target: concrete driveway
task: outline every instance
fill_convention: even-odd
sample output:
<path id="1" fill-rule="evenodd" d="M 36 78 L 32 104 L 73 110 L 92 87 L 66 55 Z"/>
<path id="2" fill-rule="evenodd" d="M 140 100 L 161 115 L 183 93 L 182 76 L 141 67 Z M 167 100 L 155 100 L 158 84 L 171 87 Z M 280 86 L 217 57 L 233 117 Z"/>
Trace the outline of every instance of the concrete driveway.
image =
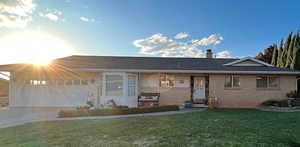
<path id="1" fill-rule="evenodd" d="M 29 122 L 41 121 L 48 120 L 52 120 L 56 118 L 58 113 L 60 109 L 56 108 L 1 108 L 0 106 L 0 128 L 4 128 L 5 127 L 19 125 Z"/>

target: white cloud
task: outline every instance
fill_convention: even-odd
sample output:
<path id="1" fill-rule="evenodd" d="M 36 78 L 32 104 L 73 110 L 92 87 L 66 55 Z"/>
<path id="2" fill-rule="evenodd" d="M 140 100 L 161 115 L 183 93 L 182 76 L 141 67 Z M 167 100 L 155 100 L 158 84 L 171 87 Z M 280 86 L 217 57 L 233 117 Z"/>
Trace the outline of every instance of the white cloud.
<path id="1" fill-rule="evenodd" d="M 219 58 L 231 58 L 230 53 L 228 50 L 223 50 L 225 51 L 218 52 L 216 57 Z"/>
<path id="2" fill-rule="evenodd" d="M 139 48 L 140 48 L 140 53 L 145 54 L 149 54 L 153 55 L 157 54 L 165 57 L 168 56 L 190 57 L 203 57 L 204 54 L 202 52 L 198 47 L 192 44 L 184 43 L 185 42 L 180 42 L 170 39 L 162 34 L 161 33 L 157 33 L 145 39 L 135 40 L 133 43 L 133 45 Z"/>
<path id="3" fill-rule="evenodd" d="M 176 34 L 174 38 L 177 39 L 181 39 L 186 38 L 190 35 L 189 34 L 185 32 L 181 32 L 181 33 Z"/>
<path id="4" fill-rule="evenodd" d="M 60 16 L 62 15 L 62 12 L 57 10 L 47 10 L 47 12 L 45 13 L 40 13 L 38 14 L 42 17 L 44 17 L 52 21 L 56 22 L 60 20 Z"/>
<path id="5" fill-rule="evenodd" d="M 95 19 L 91 18 L 83 17 L 84 16 L 80 17 L 80 20 L 86 22 L 95 22 Z"/>
<path id="6" fill-rule="evenodd" d="M 10 28 L 17 27 L 25 27 L 29 21 L 33 20 L 32 19 L 31 15 L 34 10 L 36 6 L 36 4 L 32 1 L 34 0 L 1 0 L 0 3 L 0 27 L 6 27 Z"/>
<path id="7" fill-rule="evenodd" d="M 213 34 L 200 40 L 192 40 L 192 43 L 199 44 L 197 45 L 204 46 L 215 45 L 219 44 L 223 41 L 223 37 L 221 35 L 217 34 Z"/>
<path id="8" fill-rule="evenodd" d="M 30 20 L 31 22 L 31 17 L 25 17 L 27 18 L 21 17 L 20 17 L 12 15 L 4 15 L 0 14 L 0 29 L 1 27 L 14 28 L 24 28 L 27 24 Z"/>
<path id="9" fill-rule="evenodd" d="M 56 14 L 50 13 L 45 13 L 47 14 L 40 13 L 40 16 L 43 17 L 48 18 L 48 19 L 56 22 L 56 20 L 57 22 L 59 18 Z"/>
<path id="10" fill-rule="evenodd" d="M 201 49 L 200 47 L 205 45 L 199 43 L 198 41 L 194 42 L 195 41 L 187 41 L 185 42 L 171 39 L 164 35 L 160 33 L 158 33 L 144 39 L 135 40 L 133 43 L 134 46 L 140 49 L 139 52 L 142 54 L 155 55 L 159 55 L 165 57 L 173 56 L 180 57 L 204 57 L 205 55 Z M 221 56 L 226 55 L 226 53 L 220 53 Z M 202 40 L 210 37 L 207 37 L 200 40 Z M 218 44 L 221 42 L 217 43 Z"/>

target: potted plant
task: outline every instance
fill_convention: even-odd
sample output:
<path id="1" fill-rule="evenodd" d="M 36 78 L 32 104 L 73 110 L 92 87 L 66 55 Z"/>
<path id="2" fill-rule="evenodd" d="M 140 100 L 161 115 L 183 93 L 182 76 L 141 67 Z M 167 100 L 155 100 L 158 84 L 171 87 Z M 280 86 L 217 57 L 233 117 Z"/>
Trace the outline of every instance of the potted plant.
<path id="1" fill-rule="evenodd" d="M 208 100 L 208 107 L 209 109 L 213 109 L 217 108 L 219 101 L 218 103 L 218 98 L 216 97 L 210 97 Z"/>

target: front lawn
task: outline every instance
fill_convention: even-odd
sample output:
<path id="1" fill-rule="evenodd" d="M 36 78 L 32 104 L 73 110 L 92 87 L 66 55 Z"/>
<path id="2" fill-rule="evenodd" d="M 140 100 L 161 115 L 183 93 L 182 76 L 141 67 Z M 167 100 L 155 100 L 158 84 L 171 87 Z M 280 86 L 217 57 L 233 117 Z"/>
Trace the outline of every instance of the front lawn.
<path id="1" fill-rule="evenodd" d="M 11 147 L 19 146 L 42 147 L 58 146 L 75 147 L 103 146 L 107 145 L 116 146 L 198 146 L 267 146 L 300 146 L 300 112 L 289 113 L 271 112 L 266 112 L 255 110 L 243 110 L 219 109 L 193 113 L 165 116 L 155 116 L 101 120 L 83 120 L 61 121 L 44 122 L 28 124 L 22 126 L 0 129 L 0 146 Z"/>

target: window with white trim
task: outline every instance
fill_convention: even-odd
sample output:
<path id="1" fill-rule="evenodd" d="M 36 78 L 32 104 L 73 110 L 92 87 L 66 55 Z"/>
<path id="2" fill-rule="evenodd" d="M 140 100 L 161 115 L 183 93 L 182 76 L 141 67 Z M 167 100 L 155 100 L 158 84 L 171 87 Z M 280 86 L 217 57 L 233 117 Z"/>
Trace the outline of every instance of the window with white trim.
<path id="1" fill-rule="evenodd" d="M 225 82 L 224 87 L 227 88 L 239 88 L 240 86 L 240 77 L 236 75 L 227 75 L 229 76 L 225 76 Z"/>
<path id="2" fill-rule="evenodd" d="M 256 87 L 259 88 L 279 88 L 280 80 L 280 78 L 279 77 L 265 76 L 258 76 L 256 79 Z"/>
<path id="3" fill-rule="evenodd" d="M 123 76 L 121 75 L 105 75 L 105 95 L 108 96 L 123 96 Z"/>
<path id="4" fill-rule="evenodd" d="M 54 85 L 61 86 L 66 86 L 79 85 L 77 86 L 81 85 L 85 85 L 94 84 L 96 83 L 96 80 L 94 79 L 73 79 L 75 80 L 70 79 L 68 80 L 58 79 L 56 80 L 24 80 L 24 84 L 28 85 L 37 86 L 42 85 L 40 86 L 44 86 L 48 85 L 47 86 L 51 85 L 54 86 Z"/>
<path id="5" fill-rule="evenodd" d="M 45 80 L 26 80 L 23 82 L 27 85 L 38 86 L 45 86 L 49 84 L 49 81 Z"/>
<path id="6" fill-rule="evenodd" d="M 160 87 L 171 88 L 169 87 L 174 87 L 175 80 L 175 76 L 174 75 L 166 74 L 161 74 L 160 77 Z"/>

